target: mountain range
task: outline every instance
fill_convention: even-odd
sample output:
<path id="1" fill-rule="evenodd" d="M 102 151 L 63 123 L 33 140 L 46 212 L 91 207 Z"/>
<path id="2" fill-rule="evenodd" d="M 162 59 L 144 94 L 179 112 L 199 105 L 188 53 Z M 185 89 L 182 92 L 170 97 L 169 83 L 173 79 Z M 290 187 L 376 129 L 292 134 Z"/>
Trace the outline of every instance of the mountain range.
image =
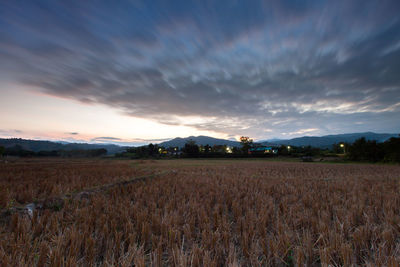
<path id="1" fill-rule="evenodd" d="M 400 136 L 397 134 L 381 133 L 367 132 L 362 133 L 355 133 L 343 134 L 320 136 L 305 136 L 297 138 L 290 139 L 284 140 L 278 140 L 276 139 L 272 140 L 268 140 L 257 142 L 266 145 L 273 145 L 278 146 L 282 145 L 301 146 L 310 146 L 322 148 L 330 148 L 333 144 L 344 143 L 352 143 L 356 140 L 364 136 L 366 140 L 375 140 L 378 142 L 383 142 L 393 137 Z"/>
<path id="2" fill-rule="evenodd" d="M 0 137 L 0 145 L 6 148 L 10 148 L 15 146 L 19 146 L 26 150 L 35 152 L 44 151 L 49 151 L 66 150 L 64 151 L 79 150 L 102 149 L 102 148 L 106 149 L 108 154 L 113 154 L 124 151 L 127 148 L 113 144 L 99 144 L 77 143 L 56 142 L 50 141 L 34 140 L 30 140 L 18 138 L 2 139 Z"/>
<path id="3" fill-rule="evenodd" d="M 187 142 L 191 140 L 195 142 L 198 145 L 207 145 L 207 144 L 211 146 L 218 145 L 225 145 L 229 146 L 236 147 L 240 146 L 240 142 L 230 140 L 222 139 L 215 138 L 207 136 L 188 136 L 190 137 L 182 138 L 178 137 L 171 140 L 160 143 L 159 146 L 168 147 L 177 147 L 181 148 L 184 147 Z"/>

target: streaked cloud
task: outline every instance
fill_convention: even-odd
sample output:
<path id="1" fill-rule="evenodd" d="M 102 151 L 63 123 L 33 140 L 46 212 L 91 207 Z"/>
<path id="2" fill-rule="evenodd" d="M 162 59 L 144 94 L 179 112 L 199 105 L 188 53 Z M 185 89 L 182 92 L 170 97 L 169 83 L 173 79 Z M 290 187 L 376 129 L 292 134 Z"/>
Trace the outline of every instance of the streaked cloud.
<path id="1" fill-rule="evenodd" d="M 117 141 L 122 141 L 122 139 L 121 138 L 111 137 L 94 137 L 96 138 L 92 138 L 91 141 L 92 142 L 106 142 L 115 141 L 119 142 Z"/>

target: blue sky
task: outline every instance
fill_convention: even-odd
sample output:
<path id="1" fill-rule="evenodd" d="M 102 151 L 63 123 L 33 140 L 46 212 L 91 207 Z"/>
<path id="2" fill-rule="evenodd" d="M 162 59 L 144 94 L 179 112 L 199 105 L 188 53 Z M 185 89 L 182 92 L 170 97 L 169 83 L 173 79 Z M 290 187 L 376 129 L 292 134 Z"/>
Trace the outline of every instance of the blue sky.
<path id="1" fill-rule="evenodd" d="M 225 138 L 236 138 L 241 135 L 262 139 L 370 131 L 395 133 L 400 131 L 400 1 L 1 1 L 0 6 L 0 110 L 2 114 L 0 133 L 3 137 L 11 136 L 89 141 L 97 138 L 132 143 L 181 136 L 204 134 Z"/>

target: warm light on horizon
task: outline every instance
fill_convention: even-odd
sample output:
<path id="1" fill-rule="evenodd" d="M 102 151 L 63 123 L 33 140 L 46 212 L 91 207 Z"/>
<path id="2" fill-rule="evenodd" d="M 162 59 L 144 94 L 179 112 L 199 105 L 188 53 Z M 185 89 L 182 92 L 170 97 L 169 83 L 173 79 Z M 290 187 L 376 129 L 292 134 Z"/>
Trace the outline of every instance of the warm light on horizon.
<path id="1" fill-rule="evenodd" d="M 181 125 L 168 125 L 156 122 L 149 119 L 135 117 L 126 115 L 119 111 L 105 105 L 81 103 L 73 100 L 36 93 L 19 87 L 13 87 L 12 91 L 0 99 L 0 104 L 7 115 L 0 118 L 0 124 L 9 126 L 8 135 L 3 128 L 0 137 L 14 137 L 45 140 L 77 142 L 91 142 L 91 140 L 100 137 L 109 137 L 109 142 L 120 143 L 144 143 L 149 142 L 158 143 L 157 139 L 162 139 L 180 137 L 185 137 L 193 135 L 209 135 L 218 138 L 226 138 L 224 134 L 208 131 L 200 131 L 192 127 Z"/>

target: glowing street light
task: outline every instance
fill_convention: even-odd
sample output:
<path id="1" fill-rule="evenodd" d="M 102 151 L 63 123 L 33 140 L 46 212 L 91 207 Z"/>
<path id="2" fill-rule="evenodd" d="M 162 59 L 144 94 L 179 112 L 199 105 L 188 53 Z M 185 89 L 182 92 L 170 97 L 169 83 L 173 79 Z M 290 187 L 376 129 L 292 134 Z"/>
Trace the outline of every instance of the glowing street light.
<path id="1" fill-rule="evenodd" d="M 343 148 L 343 152 L 345 155 L 345 146 L 343 142 L 342 144 L 341 142 L 340 147 Z"/>

